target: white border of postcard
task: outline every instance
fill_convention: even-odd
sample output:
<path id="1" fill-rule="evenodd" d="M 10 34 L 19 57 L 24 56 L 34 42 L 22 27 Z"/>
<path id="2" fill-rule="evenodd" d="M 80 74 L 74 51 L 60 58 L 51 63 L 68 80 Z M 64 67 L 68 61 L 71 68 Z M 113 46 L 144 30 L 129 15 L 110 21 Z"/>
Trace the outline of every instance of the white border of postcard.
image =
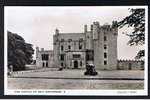
<path id="1" fill-rule="evenodd" d="M 145 8 L 145 40 L 145 61 L 144 78 L 144 89 L 142 90 L 62 90 L 64 89 L 58 90 L 59 89 L 55 90 L 54 89 L 50 90 L 46 90 L 38 89 L 34 90 L 24 89 L 16 89 L 18 90 L 8 89 L 7 86 L 7 24 L 7 19 L 5 18 L 6 14 L 7 14 L 5 10 L 6 10 L 7 6 L 5 6 L 4 9 L 4 32 L 5 30 L 4 39 L 4 57 L 4 89 L 4 95 L 78 95 L 83 96 L 81 95 L 88 96 L 92 95 L 99 96 L 128 96 L 126 95 L 133 96 L 139 96 L 148 95 L 148 6 L 118 6 L 121 7 L 140 8 Z M 101 6 L 104 7 L 119 7 L 117 6 Z M 97 6 L 89 6 L 92 7 L 99 7 Z M 75 7 L 74 6 L 71 6 L 71 7 Z M 75 6 L 76 7 L 78 7 L 79 6 Z M 36 7 L 38 7 L 37 5 Z"/>

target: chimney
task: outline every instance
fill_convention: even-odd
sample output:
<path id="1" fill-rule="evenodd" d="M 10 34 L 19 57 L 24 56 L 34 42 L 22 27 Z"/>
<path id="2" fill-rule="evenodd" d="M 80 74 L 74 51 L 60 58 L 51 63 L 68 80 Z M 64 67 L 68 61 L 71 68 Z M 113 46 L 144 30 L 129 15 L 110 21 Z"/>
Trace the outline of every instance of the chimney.
<path id="1" fill-rule="evenodd" d="M 88 32 L 87 31 L 87 25 L 84 25 L 84 33 Z"/>
<path id="2" fill-rule="evenodd" d="M 93 25 L 91 25 L 91 32 L 93 32 Z"/>
<path id="3" fill-rule="evenodd" d="M 59 33 L 59 31 L 56 27 L 55 34 L 58 35 Z"/>
<path id="4" fill-rule="evenodd" d="M 36 47 L 36 51 L 38 52 L 39 51 L 39 47 Z"/>
<path id="5" fill-rule="evenodd" d="M 44 48 L 41 48 L 41 51 L 44 51 Z"/>

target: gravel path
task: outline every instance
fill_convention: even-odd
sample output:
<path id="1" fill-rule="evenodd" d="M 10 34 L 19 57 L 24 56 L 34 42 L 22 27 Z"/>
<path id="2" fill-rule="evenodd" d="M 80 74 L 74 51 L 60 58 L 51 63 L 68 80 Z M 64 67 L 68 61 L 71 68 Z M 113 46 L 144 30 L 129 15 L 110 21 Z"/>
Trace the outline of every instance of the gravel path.
<path id="1" fill-rule="evenodd" d="M 130 78 L 135 79 L 133 78 L 137 79 L 136 78 L 144 79 L 144 71 L 138 70 L 126 71 L 122 70 L 108 71 L 102 71 L 98 70 L 97 73 L 98 71 L 98 75 L 96 76 L 85 76 L 84 74 L 85 70 L 77 69 L 72 69 L 68 70 L 59 71 L 53 70 L 54 71 L 49 70 L 35 71 L 25 71 L 17 73 L 15 73 L 14 72 L 13 77 L 49 77 L 53 78 L 51 77 L 58 78 Z"/>
<path id="2" fill-rule="evenodd" d="M 47 69 L 39 69 L 41 70 L 31 71 L 25 71 L 16 73 L 16 71 L 13 75 L 13 78 L 9 77 L 8 80 L 8 89 L 106 89 L 104 90 L 111 89 L 143 89 L 144 87 L 144 81 L 142 80 L 108 80 L 102 79 L 104 80 L 100 80 L 97 78 L 130 78 L 130 79 L 134 78 L 139 78 L 144 79 L 144 72 L 142 71 L 120 71 L 122 70 L 116 71 L 98 71 L 97 70 L 98 74 L 97 76 L 85 76 L 84 74 L 85 70 L 78 69 L 72 70 L 66 70 L 60 71 Z M 68 79 L 62 79 L 64 78 L 70 78 Z M 56 77 L 59 79 L 54 79 Z M 19 77 L 20 78 L 15 78 L 15 77 Z M 77 78 L 78 79 L 73 79 L 73 78 Z M 87 81 L 86 78 L 89 78 Z M 36 78 L 31 78 L 34 77 Z M 91 79 L 94 78 L 96 79 Z M 42 78 L 39 78 L 40 77 Z"/>

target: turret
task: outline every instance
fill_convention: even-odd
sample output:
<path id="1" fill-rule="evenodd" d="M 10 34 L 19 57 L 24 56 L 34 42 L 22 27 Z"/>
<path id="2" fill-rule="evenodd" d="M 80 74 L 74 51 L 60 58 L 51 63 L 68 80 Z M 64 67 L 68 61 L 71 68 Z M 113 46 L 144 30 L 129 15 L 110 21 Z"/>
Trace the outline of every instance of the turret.
<path id="1" fill-rule="evenodd" d="M 118 35 L 118 22 L 116 21 L 112 21 L 112 28 L 114 35 Z"/>
<path id="2" fill-rule="evenodd" d="M 118 26 L 118 22 L 116 21 L 112 21 L 112 28 L 117 28 Z"/>
<path id="3" fill-rule="evenodd" d="M 88 50 L 92 50 L 93 48 L 93 31 L 92 33 L 93 29 L 93 25 L 91 25 L 91 31 L 87 31 L 87 25 L 85 26 L 86 32 L 85 31 L 86 35 L 85 33 L 86 45 L 86 49 Z"/>
<path id="4" fill-rule="evenodd" d="M 41 51 L 44 51 L 44 48 L 41 48 Z"/>
<path id="5" fill-rule="evenodd" d="M 98 35 L 100 24 L 99 26 L 99 22 L 93 22 L 93 39 L 98 39 Z"/>

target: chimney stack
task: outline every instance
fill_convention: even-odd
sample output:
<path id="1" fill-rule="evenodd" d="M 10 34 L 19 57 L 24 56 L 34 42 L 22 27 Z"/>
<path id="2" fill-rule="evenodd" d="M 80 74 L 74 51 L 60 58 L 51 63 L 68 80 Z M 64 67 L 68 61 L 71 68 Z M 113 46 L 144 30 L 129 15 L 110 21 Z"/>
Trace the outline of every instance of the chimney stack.
<path id="1" fill-rule="evenodd" d="M 44 48 L 41 48 L 41 51 L 44 51 Z"/>
<path id="2" fill-rule="evenodd" d="M 84 25 L 84 33 L 88 32 L 87 31 L 87 25 Z"/>
<path id="3" fill-rule="evenodd" d="M 55 34 L 58 35 L 59 33 L 59 31 L 56 27 Z"/>

